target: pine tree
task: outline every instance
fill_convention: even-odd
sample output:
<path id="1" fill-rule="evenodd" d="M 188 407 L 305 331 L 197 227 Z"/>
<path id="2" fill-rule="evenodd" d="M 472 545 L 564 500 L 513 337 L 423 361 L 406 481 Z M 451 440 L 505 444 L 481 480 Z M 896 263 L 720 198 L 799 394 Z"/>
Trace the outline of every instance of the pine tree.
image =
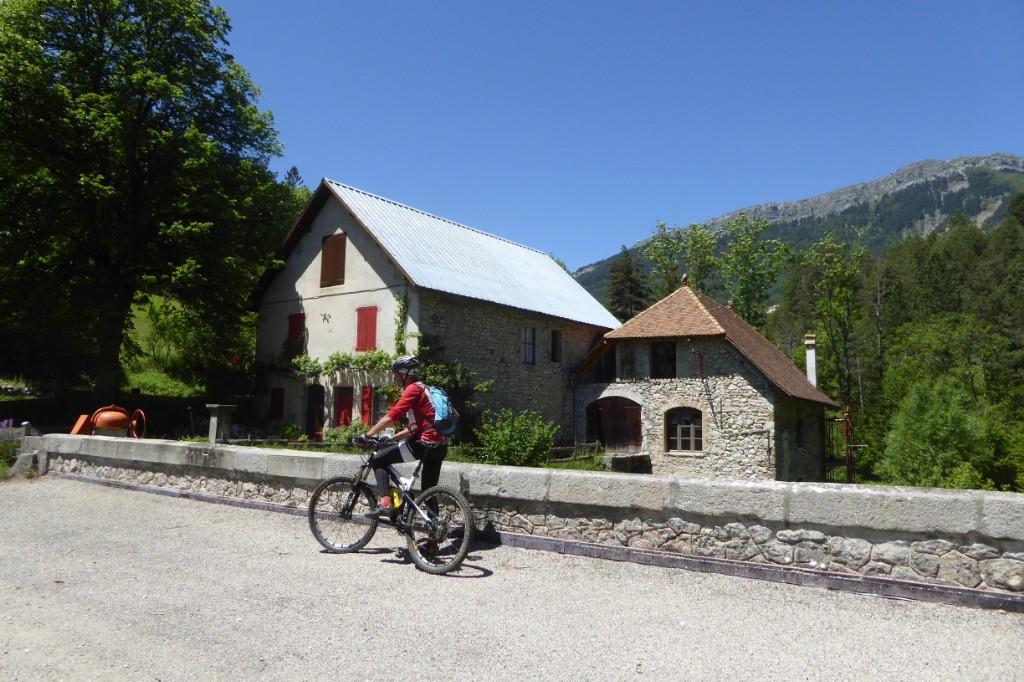
<path id="1" fill-rule="evenodd" d="M 648 305 L 650 294 L 646 276 L 632 256 L 627 248 L 623 244 L 621 251 L 612 264 L 609 277 L 609 284 L 606 294 L 609 310 L 621 321 L 626 321 L 645 309 Z"/>

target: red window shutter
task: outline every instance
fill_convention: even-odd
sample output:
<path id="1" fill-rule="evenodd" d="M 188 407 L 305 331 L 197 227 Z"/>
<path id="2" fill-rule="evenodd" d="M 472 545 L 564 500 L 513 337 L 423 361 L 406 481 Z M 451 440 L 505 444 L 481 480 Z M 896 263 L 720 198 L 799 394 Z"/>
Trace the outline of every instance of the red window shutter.
<path id="1" fill-rule="evenodd" d="M 288 320 L 288 339 L 290 342 L 294 342 L 300 339 L 305 329 L 305 314 L 303 313 L 290 314 Z"/>
<path id="2" fill-rule="evenodd" d="M 364 307 L 357 309 L 357 330 L 356 351 L 363 351 L 376 349 L 377 307 Z"/>
<path id="3" fill-rule="evenodd" d="M 372 418 L 373 388 L 368 386 L 362 388 L 361 405 L 361 419 L 364 424 L 370 425 Z"/>
<path id="4" fill-rule="evenodd" d="M 272 388 L 270 392 L 270 411 L 269 418 L 274 419 L 279 419 L 283 418 L 284 410 L 284 388 Z"/>
<path id="5" fill-rule="evenodd" d="M 336 426 L 347 426 L 351 424 L 352 418 L 353 396 L 353 391 L 352 387 L 336 387 L 334 396 L 336 420 Z"/>
<path id="6" fill-rule="evenodd" d="M 323 238 L 321 253 L 321 266 L 320 287 L 326 287 L 344 284 L 345 274 L 345 258 L 347 238 L 345 234 L 338 234 Z"/>

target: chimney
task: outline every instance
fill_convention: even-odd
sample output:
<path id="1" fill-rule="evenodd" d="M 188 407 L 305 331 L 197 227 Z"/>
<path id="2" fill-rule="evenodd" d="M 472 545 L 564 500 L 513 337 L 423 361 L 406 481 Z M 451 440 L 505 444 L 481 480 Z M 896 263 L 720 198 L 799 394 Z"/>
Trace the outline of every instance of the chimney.
<path id="1" fill-rule="evenodd" d="M 817 387 L 816 358 L 816 336 L 813 334 L 806 334 L 804 340 L 806 351 L 806 367 L 807 377 L 812 386 Z"/>

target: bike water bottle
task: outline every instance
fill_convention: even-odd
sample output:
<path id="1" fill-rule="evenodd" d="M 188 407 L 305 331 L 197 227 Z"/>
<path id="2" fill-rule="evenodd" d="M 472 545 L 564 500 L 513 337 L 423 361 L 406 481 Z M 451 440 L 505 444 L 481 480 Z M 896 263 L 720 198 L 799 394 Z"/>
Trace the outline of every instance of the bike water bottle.
<path id="1" fill-rule="evenodd" d="M 389 492 L 392 502 L 392 509 L 398 509 L 401 504 L 401 497 L 399 492 L 395 487 L 390 487 Z"/>

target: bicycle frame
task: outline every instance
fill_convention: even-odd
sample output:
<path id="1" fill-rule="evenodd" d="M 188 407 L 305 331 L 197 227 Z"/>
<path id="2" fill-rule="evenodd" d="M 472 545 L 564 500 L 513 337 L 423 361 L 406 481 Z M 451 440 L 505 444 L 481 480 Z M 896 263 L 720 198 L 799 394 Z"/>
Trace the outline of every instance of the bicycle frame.
<path id="1" fill-rule="evenodd" d="M 427 513 L 415 503 L 414 497 L 411 493 L 411 482 L 408 490 L 403 487 L 400 473 L 391 463 L 384 467 L 393 486 L 399 493 L 403 509 L 399 511 L 392 522 L 396 527 L 406 531 L 411 524 L 411 518 L 407 522 L 403 517 L 408 514 L 404 511 L 410 508 L 414 510 L 425 523 L 432 527 L 434 524 Z M 370 472 L 375 468 L 369 463 L 376 451 L 368 457 L 363 455 L 360 468 L 355 478 L 356 484 L 368 480 Z M 412 474 L 413 483 L 418 477 L 423 464 L 423 460 L 418 460 L 417 465 Z"/>

